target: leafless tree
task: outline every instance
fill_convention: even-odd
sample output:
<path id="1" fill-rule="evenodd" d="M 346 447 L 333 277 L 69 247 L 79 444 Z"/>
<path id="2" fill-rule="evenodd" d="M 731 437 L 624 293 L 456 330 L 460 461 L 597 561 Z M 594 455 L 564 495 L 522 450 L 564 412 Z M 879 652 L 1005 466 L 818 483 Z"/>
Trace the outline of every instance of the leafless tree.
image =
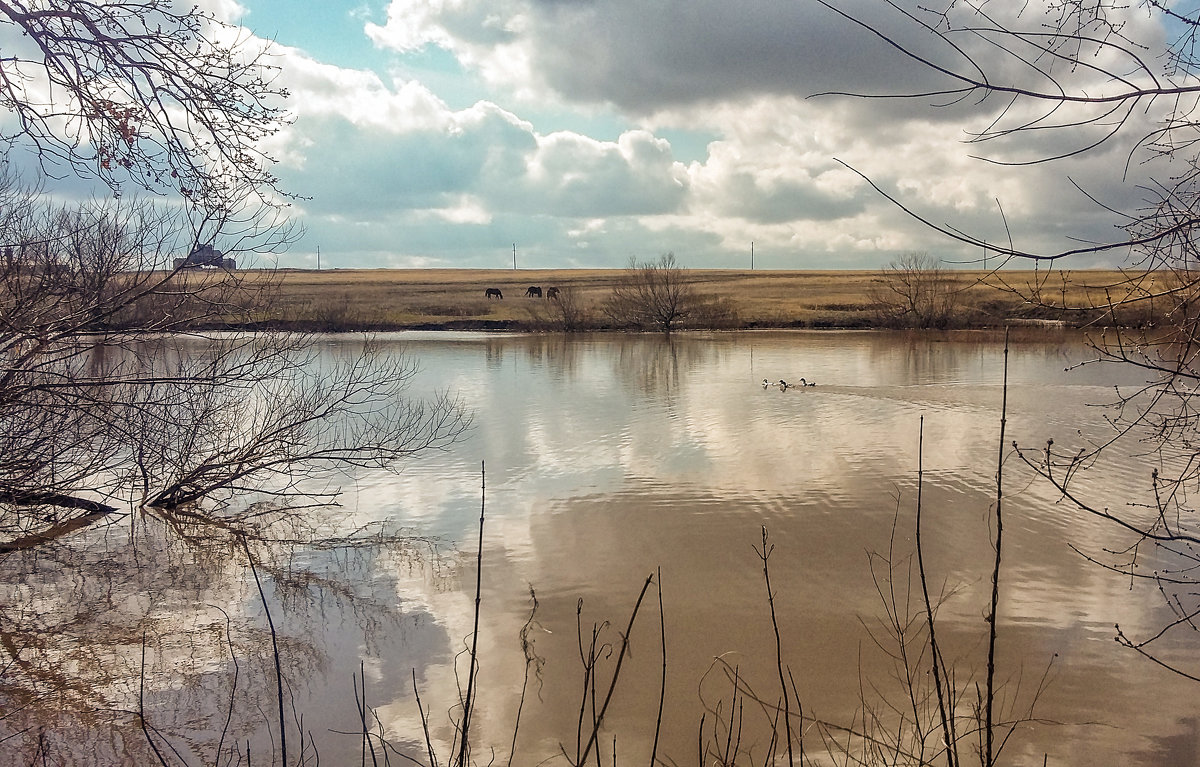
<path id="1" fill-rule="evenodd" d="M 148 204 L 123 203 L 79 210 L 36 210 L 0 221 L 0 313 L 0 552 L 33 547 L 116 514 L 141 508 L 166 517 L 186 508 L 192 520 L 210 513 L 205 503 L 251 491 L 290 494 L 311 469 L 345 464 L 383 466 L 423 448 L 447 443 L 463 428 L 463 417 L 452 401 L 419 404 L 401 396 L 412 373 L 411 361 L 373 354 L 369 348 L 331 368 L 318 366 L 309 336 L 261 331 L 250 334 L 200 335 L 204 327 L 247 326 L 264 313 L 273 285 L 261 274 L 164 270 L 178 243 L 177 217 Z"/>
<path id="2" fill-rule="evenodd" d="M 81 0 L 5 0 L 0 3 L 0 34 L 4 35 L 5 54 L 0 60 L 0 106 L 14 118 L 15 127 L 7 128 L 2 139 L 11 146 L 32 149 L 46 166 L 64 165 L 77 175 L 98 178 L 115 189 L 126 183 L 156 191 L 172 191 L 211 207 L 220 205 L 236 187 L 273 188 L 275 181 L 260 141 L 275 132 L 283 120 L 282 99 L 287 93 L 273 85 L 275 72 L 265 48 L 197 6 L 157 0 L 117 0 L 100 4 Z"/>
<path id="3" fill-rule="evenodd" d="M 286 551 L 298 546 L 359 545 L 331 512 L 337 489 L 334 470 L 350 467 L 392 468 L 406 456 L 451 443 L 467 424 L 464 412 L 450 396 L 414 400 L 407 392 L 415 361 L 378 350 L 368 339 L 334 357 L 303 334 L 267 331 L 231 332 L 220 328 L 252 327 L 269 309 L 275 287 L 271 273 L 166 268 L 191 237 L 180 212 L 129 199 L 77 208 L 51 208 L 9 189 L 0 218 L 0 594 L 0 708 L 21 714 L 0 720 L 0 760 L 28 761 L 35 748 L 49 748 L 54 760 L 78 753 L 67 730 L 99 708 L 129 710 L 127 648 L 131 636 L 147 635 L 152 655 L 178 640 L 169 632 L 188 619 L 186 608 L 114 614 L 111 599 L 137 599 L 149 582 L 158 593 L 189 588 L 159 574 L 123 572 L 187 550 L 225 574 L 254 561 L 271 574 L 276 595 L 299 570 L 286 564 Z M 133 750 L 115 752 L 114 761 L 141 762 L 145 743 L 93 722 L 88 739 L 107 733 Z M 36 574 L 59 568 L 71 574 L 67 584 L 92 601 L 66 604 L 56 595 L 64 586 Z M 219 659 L 223 642 L 211 643 L 195 655 Z M 392 546 L 396 537 L 372 532 L 372 546 Z M 199 699 L 188 705 L 207 712 L 222 703 Z M 42 739 L 35 744 L 11 727 L 28 727 Z M 68 701 L 48 692 L 63 687 L 74 690 Z M 307 653 L 302 642 L 295 642 L 288 653 Z M 171 720 L 188 721 L 184 711 L 171 711 Z M 258 719 L 236 724 L 263 729 Z M 238 636 L 254 634 L 239 623 Z M 125 533 L 111 536 L 117 522 Z"/>
<path id="4" fill-rule="evenodd" d="M 1008 166 L 1043 165 L 1070 157 L 1118 149 L 1126 161 L 1112 166 L 1112 184 L 1135 187 L 1142 202 L 1132 209 L 1117 210 L 1095 199 L 1099 209 L 1110 213 L 1120 235 L 1103 242 L 1073 242 L 1060 250 L 1037 251 L 1019 246 L 1020 232 L 1011 232 L 1007 246 L 933 221 L 875 183 L 876 190 L 945 238 L 1025 262 L 1070 264 L 1083 255 L 1107 253 L 1125 258 L 1127 277 L 1108 287 L 1106 300 L 1098 305 L 1057 308 L 1097 311 L 1113 325 L 1143 306 L 1155 305 L 1154 320 L 1137 331 L 1096 331 L 1091 340 L 1096 362 L 1131 366 L 1146 373 L 1145 385 L 1118 389 L 1113 439 L 1132 433 L 1157 447 L 1149 501 L 1133 502 L 1118 512 L 1113 500 L 1089 501 L 1080 479 L 1112 440 L 1078 446 L 1049 444 L 1020 454 L 1077 505 L 1130 531 L 1135 541 L 1125 557 L 1105 563 L 1134 577 L 1152 578 L 1178 620 L 1143 641 L 1119 635 L 1129 646 L 1153 657 L 1152 643 L 1192 624 L 1200 606 L 1194 595 L 1200 540 L 1191 499 L 1200 487 L 1200 413 L 1196 399 L 1200 377 L 1200 335 L 1196 309 L 1200 284 L 1196 247 L 1200 202 L 1200 135 L 1195 114 L 1200 103 L 1200 11 L 1155 0 L 1132 4 L 1103 0 L 1004 5 L 951 2 L 942 7 L 913 9 L 888 1 L 879 16 L 861 17 L 831 1 L 817 0 L 911 63 L 928 86 L 905 92 L 840 94 L 860 97 L 902 99 L 975 110 L 981 125 L 968 137 L 981 151 L 1022 147 L 1027 155 L 1017 160 L 999 150 L 989 161 Z M 1038 287 L 1009 285 L 1034 304 L 1041 300 Z M 1148 568 L 1141 562 L 1152 549 L 1160 559 Z M 867 179 L 870 169 L 855 169 Z M 1175 669 L 1196 676 L 1196 669 Z"/>
<path id="5" fill-rule="evenodd" d="M 591 321 L 589 311 L 585 305 L 579 291 L 570 286 L 564 286 L 555 291 L 547 303 L 547 310 L 554 326 L 566 332 L 577 332 L 586 328 Z"/>
<path id="6" fill-rule="evenodd" d="M 668 333 L 677 328 L 694 313 L 700 302 L 695 290 L 673 253 L 667 253 L 655 261 L 645 262 L 631 261 L 625 273 L 618 281 L 603 306 L 603 313 L 618 326 L 640 329 L 653 329 Z"/>
<path id="7" fill-rule="evenodd" d="M 332 508 L 338 469 L 364 466 L 390 468 L 409 455 L 452 442 L 467 424 L 463 411 L 448 394 L 423 401 L 408 397 L 414 361 L 381 352 L 369 339 L 336 357 L 319 353 L 312 336 L 259 329 L 269 312 L 277 282 L 269 272 L 174 268 L 175 260 L 208 243 L 243 262 L 246 253 L 276 250 L 296 236 L 261 141 L 284 124 L 279 91 L 265 50 L 199 8 L 152 0 L 93 3 L 76 0 L 0 1 L 0 105 L 10 115 L 0 139 L 0 588 L 0 761 L 59 762 L 53 743 L 71 749 L 71 727 L 98 727 L 122 748 L 131 747 L 130 730 L 104 730 L 95 712 L 126 721 L 139 708 L 137 692 L 130 705 L 127 646 L 153 622 L 170 627 L 170 616 L 151 616 L 155 595 L 167 592 L 166 566 L 135 575 L 124 570 L 202 550 L 205 568 L 244 568 L 255 563 L 272 575 L 277 597 L 288 575 L 287 546 L 355 544 L 312 507 Z M 44 190 L 58 177 L 72 174 L 113 192 L 88 204 L 64 205 Z M 144 719 L 140 758 L 119 750 L 112 760 L 152 764 L 154 740 Z M 40 174 L 7 172 L 26 151 L 38 158 Z M 116 614 L 115 601 L 145 600 L 143 614 Z M 92 656 L 102 677 L 69 676 Z M 55 605 L 66 593 L 78 594 L 79 604 Z M 64 585 L 41 576 L 50 570 L 70 580 Z M 65 724 L 56 730 L 53 712 L 61 710 Z M 120 520 L 124 536 L 107 535 Z"/>
<path id="8" fill-rule="evenodd" d="M 307 469 L 335 464 L 383 465 L 423 447 L 440 444 L 460 430 L 463 419 L 449 400 L 418 406 L 399 396 L 412 371 L 408 362 L 389 362 L 367 351 L 334 370 L 315 370 L 310 338 L 259 331 L 252 335 L 211 337 L 198 344 L 193 334 L 204 329 L 256 326 L 268 306 L 274 281 L 255 273 L 171 269 L 176 257 L 211 242 L 234 254 L 279 247 L 294 236 L 278 205 L 281 198 L 260 141 L 282 126 L 281 97 L 265 49 L 203 10 L 156 0 L 0 2 L 0 31 L 11 30 L 0 65 L 0 103 L 14 118 L 3 140 L 8 156 L 22 148 L 37 154 L 47 175 L 63 171 L 102 181 L 117 192 L 128 185 L 176 197 L 154 205 L 125 195 L 73 208 L 47 204 L 38 178 L 28 187 L 7 171 L 0 180 L 0 435 L 4 443 L 0 466 L 0 550 L 38 545 L 129 507 L 165 511 L 267 486 L 285 493 Z M 24 513 L 47 506 L 55 512 Z"/>
<path id="9" fill-rule="evenodd" d="M 889 265 L 870 291 L 870 297 L 878 312 L 883 325 L 890 327 L 950 328 L 956 321 L 956 310 L 959 304 L 959 287 L 951 272 L 943 267 L 938 259 L 928 254 L 914 252 L 903 255 Z"/>
<path id="10" fill-rule="evenodd" d="M 1001 9 L 951 1 L 946 7 L 910 11 L 892 2 L 883 6 L 893 12 L 886 18 L 861 19 L 825 0 L 818 2 L 875 35 L 883 45 L 898 52 L 929 78 L 930 88 L 920 92 L 832 94 L 887 99 L 904 99 L 943 104 L 976 103 L 984 126 L 969 134 L 970 143 L 1002 147 L 1024 138 L 1036 153 L 1038 137 L 1058 130 L 1067 139 L 1026 160 L 992 160 L 1003 165 L 1034 165 L 1088 152 L 1104 144 L 1124 140 L 1129 149 L 1129 164 L 1114 169 L 1118 182 L 1134 162 L 1163 159 L 1180 163 L 1158 181 L 1149 205 L 1138 211 L 1112 211 L 1129 236 L 1054 252 L 1038 252 L 987 241 L 951 227 L 925 222 L 949 238 L 1005 256 L 1045 262 L 1108 251 L 1141 255 L 1140 266 L 1185 266 L 1194 256 L 1186 234 L 1199 220 L 1186 212 L 1184 201 L 1195 195 L 1197 164 L 1191 115 L 1200 92 L 1194 46 L 1199 20 L 1166 9 L 1152 0 L 1134 8 L 1122 3 L 1066 1 Z M 1169 23 L 1180 36 L 1163 50 L 1148 56 L 1142 42 L 1127 37 L 1126 26 L 1135 14 L 1154 16 Z M 1151 125 L 1138 117 L 1143 111 L 1158 121 Z M 1101 94 L 1093 93 L 1097 83 L 1105 84 Z"/>

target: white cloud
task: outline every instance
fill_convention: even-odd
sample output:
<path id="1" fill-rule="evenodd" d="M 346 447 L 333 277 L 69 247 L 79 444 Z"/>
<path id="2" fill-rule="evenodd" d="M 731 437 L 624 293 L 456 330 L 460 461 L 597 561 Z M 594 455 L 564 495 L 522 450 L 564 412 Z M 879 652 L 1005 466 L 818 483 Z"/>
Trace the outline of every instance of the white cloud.
<path id="1" fill-rule="evenodd" d="M 886 263 L 902 250 L 927 250 L 958 258 L 971 257 L 970 249 L 952 245 L 898 210 L 865 182 L 856 170 L 936 225 L 957 227 L 994 241 L 1012 238 L 1019 246 L 1050 251 L 1080 240 L 1112 237 L 1114 220 L 1072 184 L 1119 210 L 1141 205 L 1136 185 L 1149 170 L 1134 163 L 1124 184 L 1129 143 L 1121 139 L 1078 158 L 1029 167 L 980 162 L 973 153 L 1006 163 L 1064 154 L 1092 140 L 1096 131 L 1045 131 L 970 145 L 971 130 L 985 129 L 999 104 L 968 102 L 939 107 L 923 102 L 807 96 L 824 88 L 877 94 L 932 85 L 870 34 L 815 4 L 697 0 L 686 8 L 621 0 L 392 0 L 381 24 L 361 10 L 348 13 L 363 47 L 376 46 L 372 69 L 315 58 L 299 40 L 272 46 L 294 121 L 266 144 L 287 190 L 307 197 L 296 205 L 310 234 L 292 257 L 303 263 L 319 242 L 327 256 L 378 264 L 491 265 L 518 240 L 530 265 L 613 266 L 670 251 L 694 265 L 735 265 L 752 240 L 771 266 L 856 266 Z M 204 7 L 232 23 L 249 23 L 271 8 L 227 0 L 206 0 Z M 1123 33 L 1161 45 L 1162 33 L 1142 14 L 1130 13 Z M 1067 75 L 1098 93 L 1113 87 L 1082 66 Z M 1037 106 L 1009 109 L 1004 125 L 1039 119 Z M 706 147 L 674 148 L 667 136 L 712 136 Z M 847 7 L 875 21 L 883 11 L 869 0 L 849 0 Z M 1061 108 L 1052 120 L 1075 121 L 1095 106 Z M 1151 129 L 1157 114 L 1133 115 L 1129 134 Z M 1036 24 L 1038 8 L 1029 6 L 1023 22 Z M 263 42 L 238 31 L 250 51 Z M 944 64 L 962 64 L 943 49 Z M 1102 50 L 1096 63 L 1116 55 Z"/>
<path id="2" fill-rule="evenodd" d="M 365 31 L 368 37 L 378 45 L 390 47 L 402 52 L 418 50 L 428 43 L 448 47 L 453 44 L 453 36 L 441 26 L 438 19 L 446 14 L 452 3 L 442 2 L 423 2 L 419 0 L 394 0 L 389 4 L 386 23 L 381 26 L 368 21 L 365 25 Z"/>
<path id="3" fill-rule="evenodd" d="M 1017 142 L 966 143 L 971 129 L 986 127 L 992 104 L 932 107 L 926 102 L 805 97 L 822 89 L 887 92 L 930 85 L 874 37 L 817 5 L 699 0 L 683 15 L 674 7 L 615 0 L 604 4 L 550 0 L 392 0 L 383 24 L 363 23 L 363 38 L 398 58 L 372 72 L 314 60 L 295 49 L 277 47 L 296 120 L 271 147 L 292 190 L 313 198 L 303 205 L 310 233 L 374 263 L 421 262 L 489 266 L 518 239 L 529 259 L 608 267 L 671 250 L 695 265 L 737 264 L 751 239 L 781 266 L 863 266 L 886 263 L 902 250 L 928 250 L 955 257 L 971 257 L 970 249 L 953 246 L 896 209 L 858 176 L 858 171 L 936 224 L 952 226 L 1035 249 L 1063 247 L 1063 236 L 1111 236 L 1112 221 L 1071 185 L 1071 179 L 1114 205 L 1130 204 L 1130 191 L 1111 185 L 1122 147 L 1103 148 L 1079 159 L 1029 168 L 983 163 L 971 154 L 1006 160 L 1058 154 L 1086 139 L 1080 131 L 1030 134 Z M 601 137 L 551 119 L 556 111 L 608 116 L 619 128 Z M 680 131 L 713 136 L 706 152 L 682 161 L 665 136 Z M 433 73 L 409 65 L 433 47 L 453 55 L 461 74 Z M 489 93 L 453 107 L 442 89 L 451 76 L 474 78 L 474 91 Z M 1162 34 L 1138 17 L 1128 28 L 1146 40 Z M 848 5 L 875 19 L 880 9 L 865 0 Z M 1036 113 L 1016 110 L 1010 119 L 1031 119 Z M 1063 109 L 1062 120 L 1080 113 Z"/>
<path id="4" fill-rule="evenodd" d="M 464 224 L 483 225 L 491 223 L 492 215 L 485 205 L 478 199 L 468 195 L 463 195 L 455 205 L 445 207 L 435 212 L 441 219 L 451 224 Z"/>
<path id="5" fill-rule="evenodd" d="M 673 160 L 668 143 L 644 131 L 630 131 L 621 135 L 616 142 L 599 141 L 576 133 L 558 132 L 539 138 L 537 152 L 530 157 L 523 189 L 522 209 L 531 214 L 544 214 L 586 218 L 620 215 L 652 215 L 676 209 L 684 198 L 686 177 L 683 166 Z"/>

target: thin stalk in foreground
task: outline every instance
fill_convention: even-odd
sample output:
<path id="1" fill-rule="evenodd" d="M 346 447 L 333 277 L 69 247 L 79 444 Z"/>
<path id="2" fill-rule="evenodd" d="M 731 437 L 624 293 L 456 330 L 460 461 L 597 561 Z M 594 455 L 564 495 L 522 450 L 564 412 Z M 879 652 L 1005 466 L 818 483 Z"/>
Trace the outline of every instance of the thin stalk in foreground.
<path id="1" fill-rule="evenodd" d="M 167 762 L 151 735 L 145 717 L 144 698 L 145 665 L 146 643 L 146 634 L 143 630 L 141 650 L 141 662 L 139 682 L 138 718 L 146 739 L 162 767 L 167 767 Z"/>
<path id="2" fill-rule="evenodd" d="M 513 735 L 510 748 L 508 765 L 512 767 L 516 752 L 519 728 L 527 693 L 530 671 L 530 667 L 534 666 L 540 685 L 542 660 L 537 656 L 529 636 L 536 623 L 536 617 L 539 605 L 534 588 L 530 584 L 529 593 L 532 605 L 529 617 L 521 630 L 519 635 L 525 660 L 525 667 L 522 686 L 513 728 Z"/>
<path id="3" fill-rule="evenodd" d="M 1004 359 L 1000 429 L 996 478 L 996 498 L 995 513 L 996 523 L 994 567 L 992 577 L 992 589 L 989 616 L 989 644 L 988 648 L 985 711 L 985 738 L 984 767 L 991 767 L 994 763 L 993 745 L 995 656 L 997 635 L 997 619 L 1003 530 L 1002 507 L 1003 492 L 1002 477 L 1006 420 L 1008 364 L 1009 356 L 1008 330 L 1006 327 L 1004 350 Z"/>
<path id="4" fill-rule="evenodd" d="M 646 579 L 633 609 L 623 637 L 612 679 L 607 690 L 604 701 L 595 717 L 592 731 L 577 765 L 583 765 L 586 761 L 592 748 L 596 744 L 600 728 L 616 688 L 624 660 L 628 653 L 629 639 L 637 615 L 646 593 L 655 576 L 652 572 Z"/>
<path id="5" fill-rule="evenodd" d="M 775 640 L 776 658 L 776 664 L 783 702 L 783 715 L 788 755 L 788 765 L 794 765 L 789 696 L 782 662 L 781 639 L 777 620 L 773 593 L 771 587 L 769 573 L 768 560 L 774 545 L 769 545 L 767 529 L 765 525 L 761 527 L 762 541 L 762 550 L 757 552 L 763 563 L 764 578 L 768 597 Z"/>
<path id="6" fill-rule="evenodd" d="M 371 756 L 372 766 L 378 767 L 378 762 L 372 740 L 367 715 L 369 709 L 366 695 L 365 672 L 365 662 L 360 659 L 360 665 L 359 680 L 353 680 L 356 704 L 359 713 L 361 729 L 361 748 L 360 763 L 365 767 L 368 750 Z M 361 686 L 361 698 L 360 695 L 360 684 Z"/>
<path id="7" fill-rule="evenodd" d="M 481 507 L 479 523 L 479 537 L 477 553 L 477 576 L 471 650 L 469 656 L 469 669 L 467 687 L 460 735 L 461 739 L 457 765 L 463 767 L 467 764 L 469 746 L 468 735 L 473 705 L 474 685 L 478 666 L 477 655 L 481 598 L 483 541 L 486 498 L 486 479 L 485 462 L 481 462 Z"/>
<path id="8" fill-rule="evenodd" d="M 245 536 L 240 536 L 241 541 L 260 595 L 271 636 L 273 656 L 276 674 L 277 702 L 280 733 L 280 742 L 281 764 L 287 766 L 286 722 L 280 656 L 277 635 L 273 620 L 255 564 L 254 559 Z"/>
<path id="9" fill-rule="evenodd" d="M 429 757 L 429 764 L 433 767 L 438 767 L 438 760 L 432 742 L 432 737 L 430 732 L 428 718 L 423 708 L 420 697 L 416 673 L 416 669 L 412 668 L 412 674 L 414 695 L 421 722 L 426 743 L 427 753 Z"/>
<path id="10" fill-rule="evenodd" d="M 659 706 L 656 721 L 654 739 L 649 763 L 650 767 L 654 767 L 656 760 L 662 724 L 665 699 L 667 668 L 667 652 L 665 626 L 665 616 L 663 606 L 661 568 L 658 568 L 658 592 L 660 615 L 660 634 L 662 665 Z"/>
<path id="11" fill-rule="evenodd" d="M 943 688 L 941 652 L 937 643 L 933 608 L 929 594 L 923 554 L 922 537 L 923 442 L 924 417 L 921 415 L 919 430 L 917 499 L 916 504 L 916 548 L 919 576 L 927 621 L 933 674 L 942 728 L 947 751 L 947 760 L 950 767 L 955 767 L 958 763 L 953 719 L 946 706 L 946 695 Z"/>

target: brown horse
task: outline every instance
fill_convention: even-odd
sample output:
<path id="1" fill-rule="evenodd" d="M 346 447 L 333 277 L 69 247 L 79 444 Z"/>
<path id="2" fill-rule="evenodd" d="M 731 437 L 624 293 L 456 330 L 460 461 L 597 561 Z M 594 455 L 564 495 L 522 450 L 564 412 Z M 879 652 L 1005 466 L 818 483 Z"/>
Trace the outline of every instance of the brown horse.
<path id="1" fill-rule="evenodd" d="M 546 299 L 556 299 L 559 294 L 559 287 L 552 286 L 546 289 Z"/>
<path id="2" fill-rule="evenodd" d="M 541 298 L 543 294 L 540 286 L 530 286 L 525 293 L 525 297 L 536 297 Z"/>
<path id="3" fill-rule="evenodd" d="M 485 291 L 485 296 L 489 300 L 494 297 L 498 299 L 503 299 L 503 296 L 501 290 L 496 288 L 487 288 Z"/>

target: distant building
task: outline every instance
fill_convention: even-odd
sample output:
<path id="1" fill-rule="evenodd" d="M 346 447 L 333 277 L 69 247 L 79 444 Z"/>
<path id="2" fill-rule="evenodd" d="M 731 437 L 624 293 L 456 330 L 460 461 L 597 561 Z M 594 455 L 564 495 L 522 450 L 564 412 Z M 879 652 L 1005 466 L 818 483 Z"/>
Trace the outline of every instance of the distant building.
<path id="1" fill-rule="evenodd" d="M 183 268 L 219 268 L 229 270 L 237 269 L 235 260 L 231 258 L 225 258 L 222 252 L 213 248 L 211 244 L 205 244 L 194 249 L 188 257 L 174 259 L 173 268 L 177 270 Z"/>

